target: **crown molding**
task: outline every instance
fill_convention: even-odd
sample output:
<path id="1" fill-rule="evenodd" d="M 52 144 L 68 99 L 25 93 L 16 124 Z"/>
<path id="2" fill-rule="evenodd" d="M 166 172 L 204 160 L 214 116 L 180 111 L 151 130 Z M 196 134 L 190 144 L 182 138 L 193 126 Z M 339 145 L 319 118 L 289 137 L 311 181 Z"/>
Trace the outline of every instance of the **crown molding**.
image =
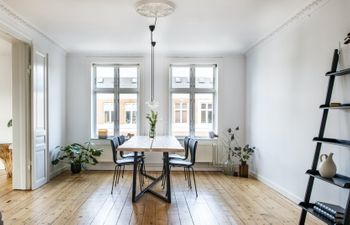
<path id="1" fill-rule="evenodd" d="M 46 39 L 53 44 L 60 48 L 65 52 L 67 52 L 67 50 L 56 41 L 52 38 L 47 35 L 38 28 L 29 22 L 25 20 L 11 9 L 8 5 L 1 0 L 0 1 L 0 12 L 2 12 L 7 16 L 14 21 L 31 30 L 37 33 Z"/>
<path id="2" fill-rule="evenodd" d="M 247 49 L 244 54 L 247 55 L 248 53 L 279 33 L 286 29 L 293 24 L 306 17 L 309 16 L 319 9 L 327 3 L 331 1 L 332 0 L 314 0 L 314 1 L 307 5 L 298 12 L 293 16 L 291 17 L 285 22 L 270 33 L 249 47 Z"/>

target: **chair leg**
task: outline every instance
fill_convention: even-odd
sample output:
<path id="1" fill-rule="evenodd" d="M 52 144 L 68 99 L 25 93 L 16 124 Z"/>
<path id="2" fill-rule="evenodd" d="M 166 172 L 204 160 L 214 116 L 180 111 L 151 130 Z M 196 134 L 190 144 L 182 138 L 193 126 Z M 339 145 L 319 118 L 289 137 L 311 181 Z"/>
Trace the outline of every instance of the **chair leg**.
<path id="1" fill-rule="evenodd" d="M 186 168 L 188 181 L 188 185 L 190 189 L 192 189 L 191 178 L 191 174 L 189 168 Z"/>
<path id="2" fill-rule="evenodd" d="M 112 187 L 111 190 L 111 194 L 113 194 L 113 190 L 116 177 L 116 170 L 117 166 L 115 166 L 113 177 Z"/>
<path id="3" fill-rule="evenodd" d="M 122 177 L 123 179 L 125 168 L 125 164 L 123 167 L 122 173 Z"/>
<path id="4" fill-rule="evenodd" d="M 191 167 L 193 175 L 194 185 L 195 185 L 196 197 L 198 197 L 197 189 L 196 185 L 195 174 L 193 167 Z"/>
<path id="5" fill-rule="evenodd" d="M 184 173 L 185 181 L 187 179 L 186 172 L 186 168 L 184 166 Z"/>
<path id="6" fill-rule="evenodd" d="M 117 174 L 117 178 L 116 183 L 117 185 L 119 183 L 119 179 L 121 174 L 121 168 L 122 170 L 121 166 L 118 166 Z"/>

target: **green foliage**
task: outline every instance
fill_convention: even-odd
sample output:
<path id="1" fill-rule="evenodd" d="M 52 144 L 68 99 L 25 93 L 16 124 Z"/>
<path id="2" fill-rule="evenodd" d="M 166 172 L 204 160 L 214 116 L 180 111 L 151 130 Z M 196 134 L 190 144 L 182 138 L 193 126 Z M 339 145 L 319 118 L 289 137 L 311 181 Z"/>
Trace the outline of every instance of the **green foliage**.
<path id="1" fill-rule="evenodd" d="M 64 146 L 58 146 L 55 148 L 59 148 L 59 151 L 55 158 L 52 160 L 52 164 L 55 165 L 59 163 L 59 161 L 66 161 L 71 164 L 74 163 L 89 164 L 94 165 L 98 163 L 97 159 L 95 158 L 101 155 L 103 151 L 103 149 L 97 149 L 93 143 L 89 142 L 88 142 L 83 145 L 76 143 Z"/>
<path id="2" fill-rule="evenodd" d="M 8 127 L 10 127 L 8 128 L 12 127 L 12 119 L 8 121 L 7 126 Z"/>
<path id="3" fill-rule="evenodd" d="M 150 113 L 146 115 L 147 120 L 148 119 L 150 127 L 151 130 L 155 130 L 156 125 L 158 117 L 158 113 L 152 110 L 151 111 Z"/>
<path id="4" fill-rule="evenodd" d="M 238 136 L 239 128 L 238 126 L 234 129 L 230 128 L 227 130 L 226 137 L 225 146 L 228 150 L 230 155 L 231 153 L 234 157 L 238 158 L 241 163 L 246 163 L 250 158 L 253 154 L 255 150 L 255 147 L 252 147 L 248 144 L 247 144 L 243 146 L 239 143 L 239 138 Z"/>
<path id="5" fill-rule="evenodd" d="M 238 158 L 242 164 L 248 161 L 249 159 L 253 154 L 255 150 L 255 147 L 250 147 L 249 144 L 248 144 L 243 147 L 239 146 L 238 147 L 234 147 L 233 152 L 232 151 L 233 156 Z"/>

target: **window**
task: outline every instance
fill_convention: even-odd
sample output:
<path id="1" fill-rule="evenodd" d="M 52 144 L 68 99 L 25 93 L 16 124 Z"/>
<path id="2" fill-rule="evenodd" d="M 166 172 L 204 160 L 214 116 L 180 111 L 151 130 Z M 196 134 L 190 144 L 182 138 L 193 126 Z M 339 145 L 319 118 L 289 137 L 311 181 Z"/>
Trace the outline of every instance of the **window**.
<path id="1" fill-rule="evenodd" d="M 188 135 L 192 135 L 198 137 L 207 137 L 209 132 L 210 131 L 214 130 L 215 94 L 216 93 L 215 86 L 215 74 L 217 70 L 217 65 L 171 65 L 170 70 L 170 98 L 171 116 L 170 127 L 172 135 L 183 137 Z"/>
<path id="2" fill-rule="evenodd" d="M 212 123 L 212 103 L 200 103 L 201 107 L 201 114 L 200 112 L 201 119 L 200 119 L 202 124 L 208 123 Z"/>
<path id="3" fill-rule="evenodd" d="M 137 135 L 138 105 L 138 81 L 139 65 L 95 65 L 93 67 L 93 113 L 94 117 L 92 127 L 93 127 L 92 136 L 97 136 L 98 130 L 101 129 L 107 129 L 109 136 L 131 133 Z"/>
<path id="4" fill-rule="evenodd" d="M 104 119 L 105 123 L 113 123 L 114 121 L 114 107 L 113 103 L 105 102 L 103 108 L 104 106 L 105 121 Z"/>

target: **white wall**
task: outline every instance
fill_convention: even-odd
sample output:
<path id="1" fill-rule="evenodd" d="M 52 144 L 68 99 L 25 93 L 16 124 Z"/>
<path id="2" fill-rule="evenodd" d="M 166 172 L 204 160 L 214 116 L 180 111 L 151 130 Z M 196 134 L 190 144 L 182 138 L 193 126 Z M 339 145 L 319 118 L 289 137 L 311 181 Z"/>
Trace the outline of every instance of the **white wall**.
<path id="1" fill-rule="evenodd" d="M 49 134 L 48 138 L 49 148 L 49 157 L 51 157 L 55 150 L 55 147 L 59 145 L 65 144 L 66 124 L 66 103 L 65 99 L 66 91 L 66 52 L 52 40 L 39 31 L 34 27 L 20 19 L 4 5 L 0 4 L 0 30 L 1 30 L 20 40 L 30 43 L 35 48 L 44 53 L 48 53 L 48 102 L 49 100 L 48 109 L 48 124 Z M 14 188 L 22 189 L 25 188 L 24 183 L 16 179 L 24 175 L 22 174 L 14 174 L 13 184 Z M 49 175 L 52 176 L 56 174 L 60 171 L 60 167 L 52 167 L 51 162 L 49 162 Z M 25 149 L 13 149 L 14 160 L 21 156 L 21 152 L 26 151 Z"/>
<path id="2" fill-rule="evenodd" d="M 308 177 L 304 173 L 311 165 L 316 144 L 312 142 L 312 138 L 318 135 L 322 112 L 318 107 L 324 103 L 328 79 L 324 75 L 330 68 L 333 51 L 350 31 L 350 0 L 332 0 L 309 16 L 301 18 L 262 43 L 247 53 L 247 116 L 246 120 L 247 130 L 247 141 L 258 148 L 253 163 L 253 168 L 259 178 L 277 189 L 295 201 L 303 200 Z M 350 112 L 338 111 L 331 111 L 326 129 L 326 136 L 350 139 Z M 336 187 L 316 181 L 312 199 L 322 200 L 337 203 L 345 204 L 347 193 Z M 339 173 L 350 175 L 349 149 L 330 145 L 323 145 L 322 153 L 334 152 Z M 337 102 L 350 102 L 350 77 L 337 77 L 332 101 Z"/>
<path id="3" fill-rule="evenodd" d="M 160 54 L 156 54 L 155 63 L 155 99 L 160 102 L 159 113 L 159 121 L 157 127 L 157 135 L 163 135 L 168 134 L 169 129 L 168 118 L 168 96 L 169 90 L 168 86 L 169 68 L 169 64 L 175 62 L 200 63 L 217 63 L 219 66 L 218 102 L 219 100 L 218 125 L 219 132 L 233 126 L 240 125 L 244 131 L 245 117 L 245 56 L 210 57 L 206 58 L 187 58 L 172 57 Z M 69 54 L 67 64 L 67 143 L 76 142 L 84 143 L 90 139 L 91 127 L 91 72 L 90 70 L 92 62 L 115 62 L 113 63 L 139 62 L 141 66 L 141 85 L 140 96 L 141 110 L 140 135 L 147 135 L 148 131 L 147 123 L 145 116 L 147 109 L 145 104 L 150 98 L 150 64 L 148 55 L 143 57 L 88 57 L 87 55 Z M 160 162 L 160 156 L 149 156 L 151 162 Z M 106 149 L 109 155 L 109 149 Z"/>
<path id="4" fill-rule="evenodd" d="M 12 58 L 11 49 L 12 47 L 10 42 L 0 39 L 0 97 L 0 107 L 1 111 L 0 116 L 0 143 L 12 143 L 12 128 L 7 127 L 7 124 L 10 119 L 12 119 Z"/>

